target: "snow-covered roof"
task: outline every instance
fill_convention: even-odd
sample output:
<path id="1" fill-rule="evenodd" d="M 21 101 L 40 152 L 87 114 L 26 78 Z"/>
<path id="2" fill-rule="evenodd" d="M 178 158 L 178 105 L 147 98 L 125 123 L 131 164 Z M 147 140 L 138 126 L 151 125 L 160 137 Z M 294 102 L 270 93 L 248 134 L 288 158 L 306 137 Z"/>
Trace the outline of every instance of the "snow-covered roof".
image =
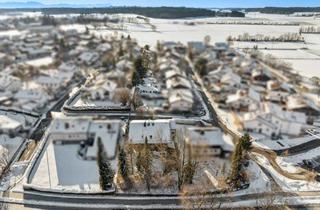
<path id="1" fill-rule="evenodd" d="M 231 72 L 229 73 L 228 73 L 222 76 L 221 81 L 223 83 L 227 83 L 234 82 L 236 84 L 240 84 L 241 82 L 241 77 L 239 75 L 232 72 Z"/>
<path id="2" fill-rule="evenodd" d="M 172 127 L 174 123 L 172 120 L 160 119 L 158 120 L 134 120 L 130 122 L 129 127 L 129 141 L 134 144 L 142 144 L 146 141 L 144 140 L 147 139 L 149 144 L 168 144 L 172 142 L 171 131 Z"/>
<path id="3" fill-rule="evenodd" d="M 187 141 L 191 143 L 192 145 L 197 146 L 219 147 L 227 151 L 231 151 L 233 150 L 233 146 L 227 138 L 223 133 L 220 128 L 214 127 L 189 127 L 187 130 Z"/>
<path id="4" fill-rule="evenodd" d="M 20 82 L 20 79 L 16 77 L 3 73 L 1 73 L 0 76 L 0 90 L 1 90 L 5 91 L 12 83 L 16 82 Z"/>
<path id="5" fill-rule="evenodd" d="M 241 100 L 245 98 L 249 98 L 258 103 L 261 101 L 260 94 L 251 88 L 248 90 L 240 90 L 235 94 L 229 95 L 227 98 L 226 103 L 232 103 Z"/>
<path id="6" fill-rule="evenodd" d="M 169 99 L 168 99 L 170 104 L 174 103 L 178 101 L 186 101 L 190 104 L 193 104 L 194 101 L 192 92 L 190 90 L 186 89 L 176 89 L 169 92 Z"/>
<path id="7" fill-rule="evenodd" d="M 14 119 L 10 118 L 9 117 L 4 115 L 0 115 L 0 130 L 14 130 L 22 126 L 22 124 Z"/>
<path id="8" fill-rule="evenodd" d="M 184 88 L 191 89 L 192 87 L 190 81 L 185 78 L 181 77 L 175 77 L 170 79 L 169 78 L 166 82 L 166 85 L 167 89 Z"/>

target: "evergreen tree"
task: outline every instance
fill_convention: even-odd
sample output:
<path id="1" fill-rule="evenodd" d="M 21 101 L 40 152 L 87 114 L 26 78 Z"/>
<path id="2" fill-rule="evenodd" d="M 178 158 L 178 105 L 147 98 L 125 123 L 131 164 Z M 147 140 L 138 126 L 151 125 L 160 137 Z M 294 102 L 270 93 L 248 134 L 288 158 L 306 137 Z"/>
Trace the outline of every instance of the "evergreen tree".
<path id="1" fill-rule="evenodd" d="M 138 73 L 135 71 L 133 71 L 132 77 L 131 81 L 132 79 L 132 86 L 138 86 L 136 85 L 140 84 L 141 80 Z"/>
<path id="2" fill-rule="evenodd" d="M 247 151 L 251 150 L 252 146 L 251 138 L 249 134 L 245 133 L 247 134 L 243 134 L 245 135 L 240 139 L 241 145 L 243 149 L 243 150 L 247 152 Z"/>
<path id="3" fill-rule="evenodd" d="M 188 160 L 186 164 L 183 167 L 183 184 L 192 184 L 192 183 L 196 168 L 196 162 L 192 160 L 191 146 L 189 143 L 187 146 L 188 158 Z"/>
<path id="4" fill-rule="evenodd" d="M 101 140 L 99 138 L 98 143 L 97 162 L 99 170 L 99 181 L 101 190 L 107 190 L 112 185 L 114 176 L 114 171 L 113 171 L 110 163 L 107 157 L 107 155 L 105 151 L 104 146 Z"/>
<path id="5" fill-rule="evenodd" d="M 126 153 L 124 149 L 122 148 L 120 148 L 118 155 L 118 174 L 120 174 L 123 178 L 123 179 L 127 180 L 128 178 L 128 170 L 126 157 Z"/>
<path id="6" fill-rule="evenodd" d="M 148 191 L 150 191 L 151 174 L 152 172 L 151 168 L 152 166 L 152 154 L 150 149 L 149 146 L 147 138 L 145 138 L 145 141 L 143 151 L 144 165 L 143 163 L 144 176 L 146 184 Z"/>
<path id="7" fill-rule="evenodd" d="M 252 146 L 251 138 L 249 134 L 244 134 L 246 135 L 242 136 L 237 144 L 234 152 L 232 158 L 232 162 L 230 180 L 234 185 L 234 186 L 239 187 L 241 183 L 239 181 L 241 177 L 241 169 L 244 158 L 249 150 L 251 150 Z"/>
<path id="8" fill-rule="evenodd" d="M 143 165 L 142 167 L 143 163 L 143 158 L 141 152 L 139 151 L 137 155 L 136 162 L 136 167 L 139 173 L 142 174 L 143 174 Z"/>
<path id="9" fill-rule="evenodd" d="M 134 62 L 134 68 L 139 77 L 140 78 L 146 77 L 145 76 L 147 72 L 147 68 L 146 70 L 143 59 L 140 55 Z"/>
<path id="10" fill-rule="evenodd" d="M 124 54 L 124 52 L 122 44 L 120 44 L 118 53 L 118 57 L 122 57 Z"/>
<path id="11" fill-rule="evenodd" d="M 185 166 L 184 165 L 183 174 L 184 175 L 183 178 L 184 179 L 183 182 L 185 184 L 192 184 L 193 179 L 195 172 L 196 167 L 196 163 L 193 161 L 189 160 Z"/>
<path id="12" fill-rule="evenodd" d="M 201 58 L 197 60 L 195 64 L 195 70 L 201 75 L 199 76 L 203 76 L 207 74 L 207 62 L 209 62 L 205 59 L 203 58 Z"/>

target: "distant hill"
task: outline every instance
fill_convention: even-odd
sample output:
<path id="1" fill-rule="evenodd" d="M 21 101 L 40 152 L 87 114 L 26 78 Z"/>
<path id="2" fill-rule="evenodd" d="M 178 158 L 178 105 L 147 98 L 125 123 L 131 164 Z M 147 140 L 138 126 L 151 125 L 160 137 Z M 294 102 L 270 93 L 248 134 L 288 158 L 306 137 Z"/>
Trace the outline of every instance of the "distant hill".
<path id="1" fill-rule="evenodd" d="M 244 10 L 247 12 L 259 12 L 269 14 L 289 14 L 305 12 L 320 12 L 320 7 L 266 7 L 262 8 L 249 8 Z"/>
<path id="2" fill-rule="evenodd" d="M 241 12 L 232 10 L 220 11 L 214 11 L 210 9 L 200 8 L 174 7 L 113 7 L 109 5 L 105 5 L 101 4 L 95 5 L 90 4 L 86 5 L 60 4 L 52 4 L 48 5 L 37 2 L 16 3 L 12 2 L 8 3 L 0 3 L 0 12 L 17 11 L 38 11 L 42 12 L 47 15 L 60 14 L 89 14 L 93 13 L 110 14 L 135 14 L 153 18 L 175 19 L 182 18 L 207 17 L 243 17 L 246 15 Z"/>
<path id="3" fill-rule="evenodd" d="M 88 14 L 92 13 L 111 14 L 135 14 L 153 18 L 175 19 L 180 18 L 204 17 L 228 16 L 233 17 L 243 17 L 246 15 L 240 12 L 234 11 L 228 12 L 226 13 L 213 11 L 209 9 L 198 8 L 176 7 L 110 7 L 106 8 L 51 8 L 43 9 L 42 12 L 46 14 L 66 14 L 70 13 L 75 14 Z"/>
<path id="4" fill-rule="evenodd" d="M 52 8 L 94 8 L 108 7 L 112 6 L 109 4 L 44 4 L 36 1 L 20 2 L 8 2 L 10 1 L 6 2 L 0 3 L 0 9 L 33 9 Z"/>

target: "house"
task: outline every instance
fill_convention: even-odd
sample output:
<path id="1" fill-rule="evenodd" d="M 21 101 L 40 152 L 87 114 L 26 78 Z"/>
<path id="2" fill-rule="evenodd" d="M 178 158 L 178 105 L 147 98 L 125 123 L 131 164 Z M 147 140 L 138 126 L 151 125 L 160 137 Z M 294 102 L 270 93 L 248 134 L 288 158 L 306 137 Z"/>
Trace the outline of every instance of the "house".
<path id="1" fill-rule="evenodd" d="M 158 87 L 148 84 L 150 85 L 146 84 L 139 84 L 136 88 L 136 90 L 139 94 L 140 96 L 149 98 L 158 97 L 161 93 L 160 89 Z"/>
<path id="2" fill-rule="evenodd" d="M 181 77 L 174 77 L 172 78 L 167 80 L 166 83 L 166 87 L 168 90 L 173 89 L 191 89 L 192 87 L 190 81 L 185 78 Z"/>
<path id="3" fill-rule="evenodd" d="M 263 103 L 260 110 L 254 113 L 246 113 L 243 117 L 243 126 L 245 131 L 264 134 L 270 137 L 274 137 L 278 136 L 282 134 L 293 136 L 297 136 L 301 134 L 307 125 L 307 118 L 305 114 L 297 112 L 283 110 L 281 106 L 271 103 Z"/>
<path id="4" fill-rule="evenodd" d="M 90 94 L 90 98 L 93 100 L 112 100 L 114 96 L 114 93 L 118 85 L 113 81 L 107 80 L 101 80 L 97 82 L 91 87 L 87 88 L 87 89 Z"/>
<path id="5" fill-rule="evenodd" d="M 173 147 L 173 140 L 175 137 L 176 128 L 175 127 L 175 122 L 172 120 L 163 119 L 160 119 L 156 120 L 132 120 L 129 124 L 128 140 L 130 144 L 137 145 L 142 145 L 147 141 L 148 144 L 159 145 L 166 145 L 170 147 Z"/>
<path id="6" fill-rule="evenodd" d="M 50 98 L 43 90 L 29 89 L 22 89 L 15 93 L 14 95 L 14 99 L 17 100 L 17 105 L 23 109 L 26 110 L 31 111 L 35 111 L 41 108 L 42 108 L 49 102 Z"/>
<path id="7" fill-rule="evenodd" d="M 103 145 L 109 159 L 115 159 L 117 147 L 121 132 L 120 126 L 122 121 L 116 120 L 105 120 L 95 119 L 88 117 L 67 117 L 61 113 L 52 112 L 53 120 L 48 130 L 50 134 L 50 138 L 57 144 L 79 144 L 79 155 L 84 159 L 90 159 L 88 160 L 96 159 L 98 143 L 98 141 L 101 141 Z"/>
<path id="8" fill-rule="evenodd" d="M 32 48 L 28 48 L 27 50 L 27 54 L 29 59 L 34 59 L 46 57 L 51 55 L 51 53 L 48 49 L 44 48 L 35 48 L 37 49 Z"/>
<path id="9" fill-rule="evenodd" d="M 121 71 L 125 72 L 129 72 L 132 68 L 133 70 L 133 64 L 130 60 L 126 59 L 123 59 L 119 61 L 116 64 L 116 68 Z"/>
<path id="10" fill-rule="evenodd" d="M 180 71 L 178 68 L 171 68 L 167 70 L 164 75 L 165 75 L 165 78 L 166 80 L 171 79 L 177 77 L 181 77 L 185 78 L 186 76 L 185 72 Z"/>
<path id="11" fill-rule="evenodd" d="M 253 83 L 257 84 L 266 85 L 267 81 L 268 81 L 272 79 L 271 72 L 269 70 L 265 69 L 254 69 L 252 72 L 251 78 L 253 82 Z"/>
<path id="12" fill-rule="evenodd" d="M 199 54 L 203 53 L 206 49 L 207 48 L 203 42 L 197 41 L 191 41 L 187 43 L 188 47 L 192 52 L 196 54 Z"/>
<path id="13" fill-rule="evenodd" d="M 219 53 L 226 52 L 229 48 L 229 47 L 228 43 L 224 42 L 217 42 L 216 44 L 215 42 L 214 49 L 214 50 L 218 52 Z"/>
<path id="14" fill-rule="evenodd" d="M 228 135 L 223 134 L 220 128 L 214 127 L 188 127 L 186 131 L 186 138 L 185 138 L 187 145 L 191 145 L 191 154 L 193 158 L 200 159 L 209 159 L 213 157 L 229 157 L 233 150 L 233 145 L 231 139 Z"/>
<path id="15" fill-rule="evenodd" d="M 37 83 L 43 88 L 47 90 L 50 90 L 55 91 L 64 86 L 65 85 L 64 82 L 63 78 L 57 76 L 41 75 L 35 79 L 36 84 Z"/>
<path id="16" fill-rule="evenodd" d="M 229 95 L 227 98 L 226 103 L 228 107 L 234 109 L 242 111 L 253 111 L 257 110 L 260 104 L 261 100 L 260 94 L 251 88 L 247 90 L 238 90 L 236 94 Z"/>
<path id="17" fill-rule="evenodd" d="M 22 84 L 21 80 L 18 78 L 5 73 L 0 73 L 0 91 L 4 92 L 7 91 L 12 92 L 16 92 L 21 88 Z"/>
<path id="18" fill-rule="evenodd" d="M 96 52 L 83 52 L 83 54 L 82 52 L 78 58 L 78 60 L 82 63 L 86 64 L 87 65 L 91 65 L 95 63 L 99 58 L 99 54 Z"/>
<path id="19" fill-rule="evenodd" d="M 280 104 L 284 104 L 286 100 L 289 95 L 289 93 L 288 92 L 278 91 L 268 91 L 265 97 L 266 100 L 271 102 Z"/>
<path id="20" fill-rule="evenodd" d="M 169 92 L 168 102 L 169 104 L 169 110 L 172 112 L 191 112 L 193 107 L 194 101 L 193 93 L 188 89 L 176 89 Z"/>
<path id="21" fill-rule="evenodd" d="M 15 135 L 20 131 L 22 130 L 22 124 L 20 122 L 5 115 L 0 115 L 0 133 L 3 133 L 11 135 Z"/>
<path id="22" fill-rule="evenodd" d="M 66 72 L 75 72 L 79 69 L 78 68 L 75 64 L 71 63 L 67 63 L 63 62 L 58 68 L 59 71 Z"/>
<path id="23" fill-rule="evenodd" d="M 318 116 L 320 112 L 320 107 L 315 103 L 307 97 L 303 97 L 302 95 L 294 94 L 296 95 L 292 95 L 288 96 L 286 103 L 287 109 L 291 111 L 299 112 L 304 113 L 309 116 Z"/>
<path id="24" fill-rule="evenodd" d="M 241 77 L 239 75 L 232 72 L 228 73 L 222 76 L 221 80 L 219 81 L 223 84 L 221 85 L 225 85 L 235 87 L 239 87 L 241 83 Z"/>
<path id="25" fill-rule="evenodd" d="M 111 44 L 107 43 L 102 43 L 104 44 L 100 44 L 97 48 L 97 51 L 104 53 L 112 50 L 112 48 Z"/>

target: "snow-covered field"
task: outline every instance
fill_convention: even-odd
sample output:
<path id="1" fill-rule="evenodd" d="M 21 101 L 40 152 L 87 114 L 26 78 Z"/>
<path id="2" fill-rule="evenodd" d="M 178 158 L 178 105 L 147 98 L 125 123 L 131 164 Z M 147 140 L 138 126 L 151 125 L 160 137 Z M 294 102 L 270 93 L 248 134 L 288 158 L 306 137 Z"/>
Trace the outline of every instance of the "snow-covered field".
<path id="1" fill-rule="evenodd" d="M 263 34 L 267 36 L 279 36 L 285 33 L 298 33 L 301 26 L 283 25 L 249 25 L 227 24 L 214 24 L 215 22 L 232 21 L 265 21 L 293 23 L 298 23 L 301 25 L 320 25 L 320 20 L 309 17 L 298 17 L 283 15 L 271 15 L 256 13 L 250 13 L 244 18 L 197 18 L 170 20 L 168 19 L 156 19 L 150 18 L 150 23 L 156 27 L 155 31 L 147 24 L 140 21 L 138 24 L 126 22 L 123 23 L 123 30 L 93 29 L 93 27 L 89 26 L 94 34 L 99 35 L 121 34 L 128 35 L 138 40 L 139 44 L 146 45 L 155 46 L 158 41 L 172 41 L 181 42 L 185 44 L 190 41 L 202 41 L 206 35 L 210 35 L 212 43 L 225 41 L 229 35 L 235 37 L 244 33 L 248 33 L 252 35 L 257 34 Z M 284 50 L 283 52 L 279 50 L 274 51 L 272 50 L 266 52 L 274 55 L 292 64 L 293 68 L 298 72 L 307 76 L 320 76 L 320 74 L 317 68 L 320 64 L 320 60 L 309 60 L 309 58 L 320 59 L 318 56 L 305 52 L 297 52 Z M 320 51 L 320 35 L 315 35 L 305 34 L 305 39 L 306 43 L 254 43 L 250 42 L 238 43 L 234 43 L 234 47 L 239 48 L 253 47 L 258 44 L 260 48 L 285 49 L 297 49 L 306 48 Z M 60 26 L 62 30 L 71 29 L 76 29 L 80 31 L 85 30 L 85 26 L 77 24 Z M 121 15 L 122 18 L 129 17 L 135 17 L 135 15 Z M 196 23 L 193 25 L 185 24 L 191 22 Z M 299 60 L 289 59 L 285 58 L 296 58 Z"/>

